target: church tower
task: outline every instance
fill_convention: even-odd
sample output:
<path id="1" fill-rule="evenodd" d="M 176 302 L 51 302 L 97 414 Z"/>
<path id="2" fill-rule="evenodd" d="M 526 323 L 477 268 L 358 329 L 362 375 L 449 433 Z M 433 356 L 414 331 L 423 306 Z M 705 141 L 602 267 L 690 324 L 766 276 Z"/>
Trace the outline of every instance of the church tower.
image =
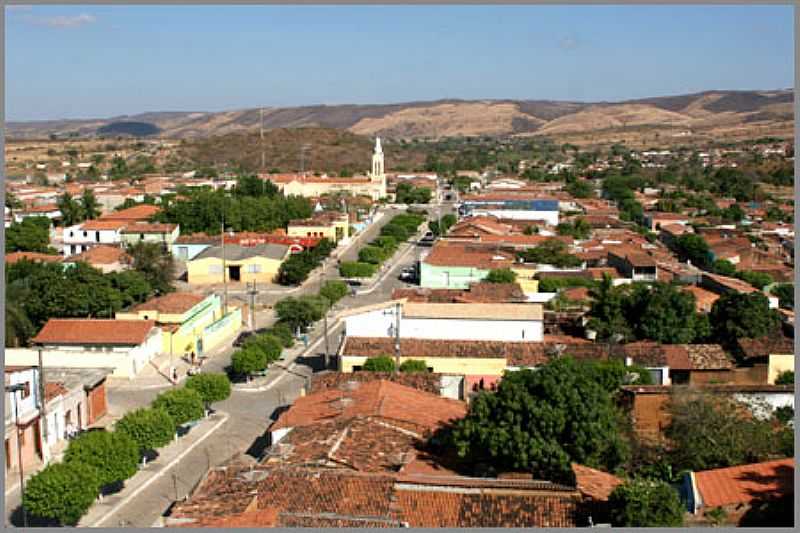
<path id="1" fill-rule="evenodd" d="M 380 182 L 380 190 L 379 197 L 386 197 L 386 177 L 384 171 L 384 157 L 380 141 L 380 138 L 376 138 L 376 142 L 372 162 L 371 182 Z"/>

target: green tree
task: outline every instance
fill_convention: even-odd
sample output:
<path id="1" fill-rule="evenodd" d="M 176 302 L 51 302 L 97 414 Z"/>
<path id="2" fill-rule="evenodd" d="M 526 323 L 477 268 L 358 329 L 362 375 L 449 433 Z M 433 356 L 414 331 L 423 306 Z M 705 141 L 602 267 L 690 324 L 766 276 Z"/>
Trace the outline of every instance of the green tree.
<path id="1" fill-rule="evenodd" d="M 746 282 L 760 290 L 773 283 L 773 278 L 769 274 L 761 272 L 751 271 L 741 271 L 736 274 L 736 277 Z"/>
<path id="2" fill-rule="evenodd" d="M 496 393 L 483 392 L 470 404 L 467 416 L 456 422 L 451 438 L 460 457 L 465 458 L 473 464 L 488 464 L 498 471 L 523 470 L 532 472 L 537 478 L 565 482 L 572 478 L 570 462 L 612 470 L 621 464 L 627 457 L 627 447 L 620 435 L 620 416 L 609 394 L 585 368 L 569 357 L 559 357 L 536 370 L 523 370 L 505 373 Z"/>
<path id="3" fill-rule="evenodd" d="M 80 201 L 80 207 L 82 211 L 82 217 L 84 220 L 97 218 L 100 214 L 100 206 L 92 190 L 87 187 L 83 192 Z"/>
<path id="4" fill-rule="evenodd" d="M 775 382 L 776 385 L 794 385 L 794 371 L 783 371 L 776 377 Z"/>
<path id="5" fill-rule="evenodd" d="M 670 443 L 669 457 L 676 470 L 706 470 L 759 462 L 781 455 L 782 447 L 781 439 L 783 432 L 792 429 L 786 428 L 776 429 L 770 420 L 757 418 L 751 415 L 749 408 L 728 397 L 696 393 L 673 395 L 667 407 L 671 420 L 664 432 Z"/>
<path id="6" fill-rule="evenodd" d="M 82 462 L 62 463 L 53 462 L 28 480 L 22 500 L 25 509 L 32 515 L 56 523 L 61 526 L 75 526 L 92 505 L 97 497 L 100 487 L 99 474 L 95 468 Z"/>
<path id="7" fill-rule="evenodd" d="M 76 462 L 89 465 L 95 468 L 99 476 L 99 482 L 101 487 L 126 480 L 136 472 L 139 459 L 139 448 L 136 442 L 128 435 L 124 433 L 101 431 L 95 431 L 82 434 L 70 443 L 64 455 L 64 463 Z"/>
<path id="8" fill-rule="evenodd" d="M 174 291 L 175 267 L 173 256 L 158 243 L 140 241 L 133 245 L 128 247 L 127 252 L 132 258 L 132 265 L 134 270 L 141 273 L 152 289 L 159 295 Z"/>
<path id="9" fill-rule="evenodd" d="M 13 223 L 6 229 L 5 234 L 6 239 L 5 246 L 6 253 L 21 251 L 56 254 L 56 250 L 50 246 L 50 220 L 46 217 L 26 217 L 19 223 Z"/>
<path id="10" fill-rule="evenodd" d="M 681 290 L 674 285 L 657 282 L 652 284 L 635 284 L 632 293 L 623 301 L 623 312 L 629 324 L 633 326 L 634 335 L 640 339 L 646 339 L 668 344 L 680 344 L 691 343 L 697 336 L 696 325 L 695 298 L 693 294 Z"/>
<path id="11" fill-rule="evenodd" d="M 169 444 L 174 436 L 176 428 L 174 421 L 165 409 L 145 408 L 140 408 L 125 414 L 115 425 L 115 431 L 126 434 L 136 442 L 139 448 L 139 453 L 143 454 Z"/>
<path id="12" fill-rule="evenodd" d="M 231 384 L 227 375 L 219 373 L 203 373 L 188 377 L 185 387 L 196 390 L 200 395 L 203 402 L 208 406 L 212 403 L 222 401 L 230 397 L 231 391 Z"/>
<path id="13" fill-rule="evenodd" d="M 372 276 L 377 269 L 376 265 L 370 263 L 356 262 L 342 262 L 339 266 L 339 271 L 341 276 L 347 278 L 364 278 Z"/>
<path id="14" fill-rule="evenodd" d="M 392 372 L 396 369 L 394 359 L 388 356 L 380 356 L 378 357 L 369 357 L 364 363 L 363 370 L 377 372 Z"/>
<path id="15" fill-rule="evenodd" d="M 264 354 L 264 359 L 267 364 L 271 363 L 279 358 L 282 352 L 283 344 L 279 338 L 271 334 L 266 333 L 248 337 L 246 340 L 243 347 L 247 348 L 252 347 L 260 351 Z"/>
<path id="16" fill-rule="evenodd" d="M 358 254 L 358 258 L 360 262 L 369 263 L 377 265 L 382 263 L 386 258 L 383 248 L 368 245 L 361 249 Z"/>
<path id="17" fill-rule="evenodd" d="M 204 415 L 204 408 L 201 396 L 195 389 L 183 388 L 170 390 L 158 395 L 152 403 L 152 407 L 156 409 L 164 409 L 169 415 L 177 426 L 202 418 Z"/>
<path id="18" fill-rule="evenodd" d="M 626 366 L 623 361 L 615 359 L 610 360 L 590 360 L 580 361 L 580 364 L 586 372 L 610 394 L 614 394 L 618 392 L 623 385 L 649 385 L 653 384 L 652 376 L 646 368 L 636 365 Z"/>
<path id="19" fill-rule="evenodd" d="M 559 235 L 567 235 L 579 240 L 583 240 L 588 239 L 591 234 L 591 225 L 582 218 L 577 218 L 573 223 L 567 222 L 559 223 L 556 229 Z"/>
<path id="20" fill-rule="evenodd" d="M 291 348 L 294 344 L 294 333 L 286 323 L 282 322 L 277 322 L 274 326 L 265 332 L 268 333 L 279 339 L 284 348 Z"/>
<path id="21" fill-rule="evenodd" d="M 680 236 L 675 240 L 675 250 L 682 261 L 690 260 L 692 264 L 700 268 L 708 268 L 710 265 L 710 251 L 707 243 L 700 235 L 687 233 Z"/>
<path id="22" fill-rule="evenodd" d="M 81 206 L 68 192 L 64 192 L 57 200 L 57 205 L 61 213 L 62 226 L 67 227 L 75 225 L 83 220 L 83 210 Z"/>
<path id="23" fill-rule="evenodd" d="M 720 343 L 729 345 L 739 338 L 758 338 L 773 333 L 779 325 L 780 319 L 776 311 L 769 308 L 768 298 L 761 292 L 745 293 L 726 293 L 713 303 L 710 315 L 710 321 L 713 326 L 715 335 Z"/>
<path id="24" fill-rule="evenodd" d="M 631 328 L 624 314 L 624 300 L 621 288 L 613 286 L 613 282 L 610 276 L 604 273 L 603 278 L 597 286 L 589 290 L 589 295 L 592 300 L 587 327 L 592 330 L 597 331 L 597 340 L 609 340 L 619 336 L 623 340 L 629 338 L 633 335 Z"/>
<path id="25" fill-rule="evenodd" d="M 507 267 L 502 269 L 494 269 L 490 270 L 488 274 L 484 279 L 485 282 L 492 283 L 516 283 L 516 273 Z"/>
<path id="26" fill-rule="evenodd" d="M 578 267 L 583 263 L 579 258 L 567 252 L 567 247 L 565 243 L 555 238 L 549 238 L 537 246 L 518 253 L 518 256 L 526 262 L 542 264 L 550 264 L 560 268 Z"/>
<path id="27" fill-rule="evenodd" d="M 793 310 L 794 298 L 794 283 L 781 283 L 772 288 L 770 292 L 775 296 L 779 298 L 779 305 L 781 308 Z"/>
<path id="28" fill-rule="evenodd" d="M 729 261 L 724 259 L 718 259 L 713 262 L 712 270 L 717 274 L 730 277 L 735 276 L 736 272 L 735 265 Z"/>
<path id="29" fill-rule="evenodd" d="M 594 194 L 594 189 L 590 181 L 581 179 L 570 182 L 566 185 L 565 190 L 571 195 L 576 198 L 591 198 Z"/>
<path id="30" fill-rule="evenodd" d="M 300 330 L 301 332 L 305 332 L 309 325 L 321 319 L 325 310 L 319 304 L 320 302 L 308 297 L 288 297 L 279 301 L 274 308 L 279 321 L 286 324 L 294 331 Z"/>
<path id="31" fill-rule="evenodd" d="M 244 376 L 248 376 L 256 372 L 264 370 L 267 366 L 266 355 L 263 351 L 254 346 L 249 346 L 241 349 L 232 354 L 231 367 L 233 372 L 237 375 Z"/>
<path id="32" fill-rule="evenodd" d="M 421 373 L 428 372 L 428 368 L 426 362 L 423 360 L 419 360 L 409 359 L 400 364 L 399 368 L 400 372 L 409 373 Z M 394 368 L 394 363 L 392 360 L 392 371 Z"/>
<path id="33" fill-rule="evenodd" d="M 346 283 L 338 280 L 329 280 L 321 287 L 319 294 L 327 299 L 332 304 L 337 302 L 349 294 L 349 289 Z"/>
<path id="34" fill-rule="evenodd" d="M 676 490 L 666 483 L 661 481 L 638 479 L 628 481 L 616 487 L 609 497 L 608 503 L 612 524 L 616 527 L 679 527 L 683 525 L 685 509 Z"/>

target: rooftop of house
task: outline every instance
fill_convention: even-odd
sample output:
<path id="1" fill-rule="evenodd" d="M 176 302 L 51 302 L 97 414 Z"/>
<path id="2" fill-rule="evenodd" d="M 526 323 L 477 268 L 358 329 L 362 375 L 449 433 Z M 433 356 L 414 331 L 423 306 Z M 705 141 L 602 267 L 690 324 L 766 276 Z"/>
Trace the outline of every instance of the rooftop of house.
<path id="1" fill-rule="evenodd" d="M 504 268 L 509 267 L 515 262 L 515 255 L 506 251 L 499 250 L 494 246 L 481 245 L 474 243 L 468 243 L 440 240 L 433 247 L 429 255 L 424 259 L 422 263 L 438 266 L 459 266 L 485 269 Z"/>
<path id="2" fill-rule="evenodd" d="M 131 256 L 120 247 L 111 245 L 98 245 L 92 247 L 78 255 L 72 256 L 64 259 L 64 263 L 72 263 L 80 261 L 86 262 L 92 265 L 107 265 L 117 263 L 130 263 L 132 260 Z"/>
<path id="3" fill-rule="evenodd" d="M 687 285 L 680 288 L 682 289 L 680 290 L 693 294 L 696 302 L 696 306 L 700 308 L 713 305 L 714 302 L 719 299 L 720 296 L 715 293 L 695 285 Z"/>
<path id="4" fill-rule="evenodd" d="M 429 303 L 405 302 L 402 313 L 404 318 L 441 319 L 484 320 L 543 320 L 543 308 L 542 304 L 492 303 Z"/>
<path id="5" fill-rule="evenodd" d="M 206 299 L 204 295 L 180 292 L 173 292 L 160 296 L 156 297 L 135 306 L 130 309 L 131 312 L 150 311 L 154 311 L 164 314 L 181 314 L 185 313 Z"/>
<path id="6" fill-rule="evenodd" d="M 341 390 L 347 390 L 353 386 L 353 382 L 359 383 L 380 380 L 385 380 L 393 382 L 425 392 L 438 395 L 440 392 L 441 374 L 429 373 L 379 372 L 362 371 L 353 373 L 331 372 L 314 374 L 311 383 L 311 393 L 332 389 Z"/>
<path id="7" fill-rule="evenodd" d="M 87 221 L 81 224 L 78 229 L 88 231 L 121 231 L 128 223 L 128 221 L 112 219 L 110 220 L 97 219 Z"/>
<path id="8" fill-rule="evenodd" d="M 585 496 L 597 501 L 607 501 L 610 495 L 616 487 L 623 483 L 623 480 L 613 475 L 606 472 L 575 463 L 571 463 L 571 468 L 575 476 L 577 489 Z"/>
<path id="9" fill-rule="evenodd" d="M 135 346 L 143 343 L 155 326 L 155 322 L 148 320 L 75 319 L 49 319 L 37 336 L 32 339 L 34 343 L 49 345 L 116 345 Z"/>
<path id="10" fill-rule="evenodd" d="M 379 380 L 357 384 L 352 390 L 332 389 L 325 390 L 299 398 L 288 410 L 281 414 L 269 431 L 290 427 L 298 427 L 314 425 L 324 420 L 347 419 L 358 417 L 371 417 L 413 425 L 422 430 L 432 431 L 454 419 L 462 418 L 466 413 L 466 403 L 442 397 L 386 380 Z"/>
<path id="11" fill-rule="evenodd" d="M 719 285 L 740 293 L 746 293 L 759 292 L 758 289 L 746 282 L 740 279 L 707 272 L 703 272 L 702 275 L 704 280 L 709 280 Z"/>
<path id="12" fill-rule="evenodd" d="M 63 262 L 64 257 L 60 255 L 38 253 L 36 252 L 13 252 L 5 255 L 5 264 L 13 264 L 22 260 L 26 260 L 36 262 Z"/>
<path id="13" fill-rule="evenodd" d="M 343 219 L 347 220 L 347 215 L 348 214 L 336 211 L 325 211 L 314 214 L 312 217 L 305 219 L 297 219 L 289 221 L 288 225 L 291 226 L 303 227 L 320 226 L 327 226 L 340 221 Z"/>
<path id="14" fill-rule="evenodd" d="M 122 234 L 134 234 L 138 233 L 153 234 L 171 233 L 178 228 L 178 224 L 157 223 L 139 222 L 135 222 L 126 225 L 122 230 Z"/>
<path id="15" fill-rule="evenodd" d="M 160 212 L 161 208 L 155 205 L 143 204 L 117 211 L 107 213 L 101 216 L 100 219 L 105 220 L 118 220 L 128 222 L 138 220 L 147 220 L 159 212 Z"/>
<path id="16" fill-rule="evenodd" d="M 789 458 L 778 460 L 695 472 L 695 483 L 702 499 L 703 507 L 710 508 L 738 504 L 746 504 L 756 500 L 781 497 L 794 494 L 794 458 Z"/>
<path id="17" fill-rule="evenodd" d="M 400 343 L 400 353 L 405 357 L 485 358 L 490 359 L 502 359 L 511 360 L 515 358 L 529 357 L 533 354 L 540 354 L 542 350 L 542 343 L 528 342 L 481 341 L 401 338 Z M 394 339 L 386 337 L 347 337 L 341 353 L 346 356 L 376 357 L 394 353 Z"/>
<path id="18" fill-rule="evenodd" d="M 737 340 L 738 345 L 745 359 L 752 359 L 765 358 L 771 355 L 785 355 L 794 354 L 794 340 L 781 334 L 764 336 L 760 338 L 741 338 Z"/>
<path id="19" fill-rule="evenodd" d="M 413 527 L 563 527 L 584 525 L 578 509 L 580 494 L 572 488 L 540 481 L 510 481 L 444 476 L 430 478 L 398 474 L 354 472 L 340 469 L 308 468 L 288 466 L 248 466 L 242 465 L 212 469 L 187 501 L 175 503 L 166 525 L 177 522 L 190 527 L 210 522 L 214 525 L 231 525 L 234 519 L 238 525 L 253 526 L 274 521 L 278 526 Z M 264 511 L 276 508 L 277 513 Z"/>
<path id="20" fill-rule="evenodd" d="M 416 287 L 395 289 L 392 294 L 392 299 L 405 299 L 411 302 L 444 303 L 495 303 L 521 301 L 527 300 L 518 283 L 497 283 L 479 282 L 470 285 L 469 289 L 465 290 L 457 289 L 433 289 Z"/>
<path id="21" fill-rule="evenodd" d="M 255 257 L 266 257 L 272 259 L 283 259 L 289 251 L 288 245 L 268 243 L 247 247 L 235 244 L 229 244 L 224 247 L 225 259 L 231 261 L 243 260 Z M 223 258 L 223 246 L 210 246 L 194 257 L 193 261 L 209 258 Z"/>

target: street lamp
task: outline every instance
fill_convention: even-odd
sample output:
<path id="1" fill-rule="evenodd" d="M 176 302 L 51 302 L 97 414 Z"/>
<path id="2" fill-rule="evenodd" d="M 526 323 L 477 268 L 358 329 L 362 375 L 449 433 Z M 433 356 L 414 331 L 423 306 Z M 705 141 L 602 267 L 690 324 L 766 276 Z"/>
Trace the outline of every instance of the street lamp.
<path id="1" fill-rule="evenodd" d="M 24 506 L 24 502 L 23 498 L 24 494 L 24 475 L 19 424 L 19 404 L 20 398 L 15 395 L 14 398 L 15 424 L 17 435 L 17 443 L 18 461 L 20 484 L 20 496 L 24 527 L 28 528 L 28 522 L 27 513 Z M 25 387 L 23 384 L 20 383 L 4 387 L 7 392 L 15 393 L 24 391 Z"/>

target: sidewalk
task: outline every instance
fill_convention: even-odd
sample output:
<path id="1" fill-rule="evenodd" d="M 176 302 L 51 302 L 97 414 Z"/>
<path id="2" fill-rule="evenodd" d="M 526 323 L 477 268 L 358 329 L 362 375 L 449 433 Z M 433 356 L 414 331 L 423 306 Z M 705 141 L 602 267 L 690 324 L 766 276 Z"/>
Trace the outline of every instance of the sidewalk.
<path id="1" fill-rule="evenodd" d="M 199 422 L 190 432 L 158 450 L 160 456 L 154 461 L 149 463 L 125 482 L 125 486 L 120 492 L 103 497 L 102 501 L 95 502 L 84 517 L 79 522 L 77 527 L 97 527 L 102 525 L 117 526 L 110 521 L 111 516 L 152 483 L 168 472 L 187 454 L 223 425 L 229 418 L 227 413 L 217 411 Z"/>

